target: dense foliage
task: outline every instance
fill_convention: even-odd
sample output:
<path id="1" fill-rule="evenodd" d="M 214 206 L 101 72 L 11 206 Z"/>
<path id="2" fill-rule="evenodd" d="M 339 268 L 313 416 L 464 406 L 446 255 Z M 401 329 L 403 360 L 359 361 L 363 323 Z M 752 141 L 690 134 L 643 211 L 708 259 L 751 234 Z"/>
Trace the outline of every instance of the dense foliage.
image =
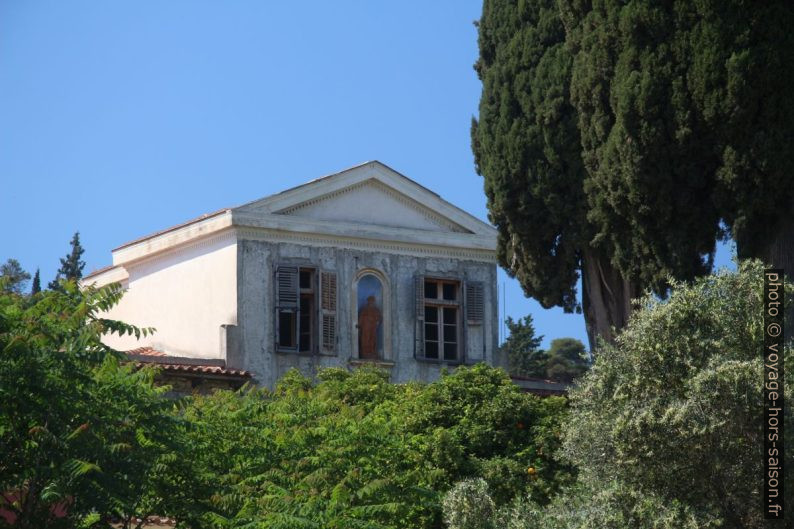
<path id="1" fill-rule="evenodd" d="M 692 53 L 692 60 L 687 80 L 692 94 L 690 111 L 699 114 L 712 132 L 707 142 L 714 138 L 713 148 L 717 166 L 715 200 L 737 246 L 738 257 L 756 257 L 790 271 L 794 269 L 794 188 L 791 184 L 794 162 L 791 152 L 791 144 L 794 137 L 794 100 L 789 96 L 794 79 L 794 34 L 790 30 L 794 22 L 794 3 L 784 0 L 750 2 L 743 0 L 700 0 L 696 2 L 677 2 L 679 10 L 687 13 Z"/>
<path id="2" fill-rule="evenodd" d="M 764 448 L 763 415 L 763 269 L 759 262 L 743 263 L 738 273 L 724 273 L 699 279 L 692 285 L 677 283 L 668 302 L 647 296 L 626 329 L 598 360 L 571 395 L 572 412 L 564 427 L 564 457 L 579 468 L 577 484 L 543 508 L 530 499 L 500 510 L 498 527 L 550 529 L 554 528 L 603 529 L 617 527 L 675 529 L 717 527 L 729 529 L 765 527 L 762 501 Z M 787 396 L 784 438 L 794 440 L 794 416 L 790 402 L 794 385 L 788 376 L 784 391 Z M 790 341 L 784 352 L 785 370 L 794 369 L 794 355 Z M 793 475 L 786 475 L 785 491 L 790 504 L 794 487 Z M 785 465 L 794 465 L 794 453 L 787 451 Z M 794 290 L 789 283 L 787 287 L 789 304 Z M 478 493 L 490 495 L 490 490 L 480 488 Z"/>
<path id="3" fill-rule="evenodd" d="M 20 295 L 25 288 L 28 280 L 30 280 L 30 274 L 24 270 L 16 259 L 9 258 L 4 264 L 0 265 L 0 289 Z"/>
<path id="4" fill-rule="evenodd" d="M 779 0 L 758 3 L 741 0 L 680 0 L 668 2 L 607 2 L 599 0 L 485 0 L 479 27 L 480 57 L 475 67 L 483 84 L 479 118 L 472 127 L 472 144 L 477 169 L 484 178 L 490 217 L 499 230 L 499 260 L 542 305 L 575 309 L 575 281 L 582 276 L 582 301 L 592 351 L 598 334 L 609 342 L 628 320 L 632 300 L 646 288 L 666 296 L 671 278 L 688 280 L 710 271 L 716 241 L 730 235 L 736 240 L 739 257 L 758 257 L 783 269 L 794 270 L 794 188 L 789 183 L 794 167 L 790 146 L 794 133 L 794 100 L 787 96 L 794 77 L 793 3 Z"/>
<path id="5" fill-rule="evenodd" d="M 498 229 L 498 259 L 508 273 L 517 277 L 527 295 L 535 298 L 546 308 L 559 305 L 567 311 L 584 310 L 591 351 L 596 348 L 598 335 L 607 340 L 613 337 L 613 328 L 621 328 L 628 319 L 632 299 L 639 291 L 637 280 L 616 269 L 604 244 L 594 244 L 598 226 L 590 222 L 586 183 L 588 176 L 582 157 L 582 140 L 579 129 L 579 115 L 571 99 L 571 77 L 574 64 L 556 0 L 532 0 L 518 3 L 506 0 L 486 0 L 478 23 L 480 55 L 475 68 L 483 84 L 478 119 L 472 124 L 472 143 L 477 171 L 484 177 L 490 219 Z M 582 307 L 577 303 L 576 284 L 582 277 Z"/>
<path id="6" fill-rule="evenodd" d="M 719 228 L 719 215 L 713 198 L 715 164 L 712 129 L 692 107 L 693 89 L 700 79 L 691 74 L 690 58 L 698 42 L 690 39 L 690 26 L 697 16 L 696 2 L 614 2 L 563 0 L 558 1 L 566 31 L 566 42 L 574 60 L 571 72 L 571 101 L 577 111 L 584 164 L 588 175 L 585 181 L 587 217 L 595 231 L 591 243 L 603 249 L 623 275 L 664 294 L 669 276 L 687 280 L 709 272 Z"/>
<path id="7" fill-rule="evenodd" d="M 567 404 L 562 398 L 541 399 L 520 392 L 503 371 L 482 365 L 460 368 L 431 384 L 391 384 L 381 371 L 327 369 L 315 383 L 294 371 L 286 375 L 274 391 L 253 388 L 171 401 L 153 384 L 155 372 L 122 364 L 119 354 L 99 341 L 104 332 L 141 334 L 147 332 L 100 316 L 122 296 L 118 286 L 78 289 L 73 282 L 61 282 L 61 289 L 28 296 L 0 293 L 0 452 L 0 526 L 14 519 L 14 528 L 137 526 L 138 520 L 152 514 L 174 517 L 182 528 L 441 528 L 441 496 L 460 479 L 481 477 L 490 485 L 496 505 L 530 493 L 543 504 L 574 478 L 571 466 L 555 460 Z"/>
<path id="8" fill-rule="evenodd" d="M 542 399 L 522 394 L 503 372 L 483 365 L 460 369 L 432 384 L 390 384 L 382 372 L 363 369 L 352 373 L 339 369 L 322 370 L 317 385 L 294 371 L 284 377 L 275 392 L 253 389 L 237 394 L 222 392 L 206 397 L 198 397 L 185 409 L 185 417 L 197 426 L 192 435 L 201 475 L 215 490 L 199 523 L 211 522 L 218 527 L 242 527 L 252 523 L 269 528 L 317 527 L 441 528 L 441 496 L 459 479 L 482 476 L 494 489 L 494 500 L 501 504 L 527 492 L 544 502 L 571 479 L 571 468 L 553 460 L 565 405 L 563 399 Z"/>
<path id="9" fill-rule="evenodd" d="M 478 23 L 480 56 L 474 67 L 483 84 L 478 121 L 472 123 L 472 144 L 478 172 L 484 176 L 490 219 L 498 229 L 498 259 L 507 271 L 518 278 L 525 292 L 546 307 L 558 305 L 570 311 L 577 309 L 576 284 L 582 248 L 593 236 L 585 217 L 583 181 L 585 175 L 580 153 L 581 149 L 575 109 L 570 103 L 569 91 L 572 57 L 565 47 L 565 32 L 554 0 L 533 0 L 519 3 L 499 0 L 486 0 L 482 17 Z"/>
<path id="10" fill-rule="evenodd" d="M 590 360 L 585 350 L 585 346 L 581 341 L 571 338 L 557 338 L 552 341 L 546 355 L 547 359 L 545 365 L 545 377 L 549 379 L 565 382 L 572 382 L 586 372 L 590 366 Z"/>
<path id="11" fill-rule="evenodd" d="M 710 519 L 720 519 L 725 527 L 763 527 L 761 503 L 764 441 L 762 427 L 764 398 L 763 389 L 763 269 L 760 263 L 744 263 L 738 273 L 725 273 L 700 279 L 692 285 L 676 284 L 670 302 L 663 303 L 651 297 L 643 299 L 644 307 L 572 395 L 575 410 L 567 427 L 565 454 L 582 470 L 583 482 L 599 488 L 598 483 L 615 482 L 617 494 L 635 493 L 634 502 L 621 501 L 627 510 L 642 509 L 645 498 L 689 511 L 706 525 Z M 794 417 L 787 406 L 787 437 L 792 439 Z M 794 368 L 792 351 L 789 345 L 784 355 L 787 369 Z M 785 393 L 790 397 L 794 388 L 789 380 Z M 794 453 L 788 452 L 788 465 L 794 464 Z M 794 485 L 789 475 L 788 491 Z"/>
<path id="12" fill-rule="evenodd" d="M 178 420 L 170 411 L 171 405 L 152 384 L 153 372 L 121 365 L 116 354 L 98 340 L 103 332 L 139 334 L 146 331 L 98 316 L 122 296 L 119 286 L 79 291 L 73 282 L 63 282 L 61 292 L 48 292 L 33 299 L 13 294 L 0 295 L 0 415 L 0 510 L 9 515 L 0 517 L 0 524 L 15 518 L 14 528 L 70 527 L 81 526 L 104 527 L 112 520 L 128 526 L 133 516 L 162 511 L 165 481 L 159 478 L 178 440 Z"/>
<path id="13" fill-rule="evenodd" d="M 37 268 L 35 273 L 33 277 L 31 289 L 31 295 L 35 295 L 41 292 L 40 270 Z"/>

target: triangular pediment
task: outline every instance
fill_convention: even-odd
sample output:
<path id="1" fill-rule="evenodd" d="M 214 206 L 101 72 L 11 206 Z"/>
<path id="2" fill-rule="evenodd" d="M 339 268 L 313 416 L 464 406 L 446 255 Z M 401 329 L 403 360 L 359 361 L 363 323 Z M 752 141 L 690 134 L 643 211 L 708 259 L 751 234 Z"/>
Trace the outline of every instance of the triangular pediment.
<path id="1" fill-rule="evenodd" d="M 370 179 L 334 192 L 273 213 L 312 219 L 317 221 L 340 222 L 402 228 L 437 231 L 445 231 L 469 233 L 469 231 L 434 212 L 421 204 L 374 179 Z"/>
<path id="2" fill-rule="evenodd" d="M 370 162 L 236 208 L 236 213 L 250 217 L 275 215 L 321 223 L 330 223 L 464 234 L 494 235 L 493 228 L 442 199 L 437 194 L 378 162 Z"/>

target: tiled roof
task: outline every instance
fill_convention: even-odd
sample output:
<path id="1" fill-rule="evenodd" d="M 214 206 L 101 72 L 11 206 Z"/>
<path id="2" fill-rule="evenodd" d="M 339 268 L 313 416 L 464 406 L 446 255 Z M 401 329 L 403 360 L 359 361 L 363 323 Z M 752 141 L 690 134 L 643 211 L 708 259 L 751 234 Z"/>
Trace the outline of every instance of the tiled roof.
<path id="1" fill-rule="evenodd" d="M 175 373 L 218 376 L 226 378 L 251 378 L 252 374 L 249 371 L 227 368 L 224 359 L 212 359 L 171 356 L 164 352 L 148 347 L 142 347 L 124 352 L 127 358 L 138 366 L 151 365 L 156 365 L 164 371 Z"/>
<path id="2" fill-rule="evenodd" d="M 141 347 L 139 348 L 133 349 L 125 352 L 128 355 L 135 355 L 156 356 L 167 356 L 167 353 L 148 347 Z"/>

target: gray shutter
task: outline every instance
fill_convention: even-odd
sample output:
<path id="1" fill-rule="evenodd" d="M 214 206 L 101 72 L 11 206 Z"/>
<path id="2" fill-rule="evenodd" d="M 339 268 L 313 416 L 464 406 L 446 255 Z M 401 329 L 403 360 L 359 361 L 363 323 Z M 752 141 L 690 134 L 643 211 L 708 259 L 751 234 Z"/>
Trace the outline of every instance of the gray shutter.
<path id="1" fill-rule="evenodd" d="M 482 325 L 484 317 L 484 286 L 482 282 L 467 282 L 465 286 L 465 302 L 466 320 L 468 325 Z"/>
<path id="2" fill-rule="evenodd" d="M 300 318 L 297 316 L 299 296 L 299 291 L 298 268 L 293 266 L 281 266 L 276 269 L 275 302 L 275 318 L 274 339 L 277 349 L 281 347 L 279 341 L 279 318 L 281 312 L 295 312 L 295 316 L 296 334 L 293 338 L 296 350 L 298 345 Z"/>
<path id="3" fill-rule="evenodd" d="M 276 306 L 280 309 L 298 309 L 299 288 L 298 275 L 298 267 L 292 267 L 282 266 L 277 268 L 276 277 L 277 281 L 276 290 Z"/>
<path id="4" fill-rule="evenodd" d="M 424 322 L 425 318 L 424 303 L 425 294 L 424 289 L 425 280 L 423 275 L 417 275 L 415 278 L 415 312 L 416 316 L 415 345 L 415 357 L 420 358 L 424 357 L 425 353 L 425 329 Z"/>
<path id="5" fill-rule="evenodd" d="M 334 352 L 336 348 L 337 300 L 337 276 L 335 272 L 328 272 L 324 271 L 320 273 L 321 321 L 321 347 L 324 352 Z"/>

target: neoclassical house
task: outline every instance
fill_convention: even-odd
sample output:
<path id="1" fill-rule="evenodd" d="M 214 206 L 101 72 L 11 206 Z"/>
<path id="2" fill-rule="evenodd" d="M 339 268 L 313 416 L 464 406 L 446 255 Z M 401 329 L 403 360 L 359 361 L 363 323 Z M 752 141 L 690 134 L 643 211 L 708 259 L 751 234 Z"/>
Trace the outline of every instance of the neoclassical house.
<path id="1" fill-rule="evenodd" d="M 106 337 L 108 345 L 127 351 L 138 362 L 158 362 L 171 370 L 202 377 L 249 378 L 270 387 L 293 366 L 310 375 L 319 367 L 353 367 L 370 362 L 390 370 L 392 381 L 435 380 L 443 367 L 482 362 L 504 366 L 497 347 L 496 229 L 442 199 L 439 195 L 375 160 L 234 208 L 223 209 L 119 246 L 112 253 L 112 265 L 88 275 L 83 282 L 101 285 L 119 281 L 127 292 L 121 302 L 108 316 L 144 327 L 155 327 L 157 332 L 138 341 L 131 337 Z"/>

